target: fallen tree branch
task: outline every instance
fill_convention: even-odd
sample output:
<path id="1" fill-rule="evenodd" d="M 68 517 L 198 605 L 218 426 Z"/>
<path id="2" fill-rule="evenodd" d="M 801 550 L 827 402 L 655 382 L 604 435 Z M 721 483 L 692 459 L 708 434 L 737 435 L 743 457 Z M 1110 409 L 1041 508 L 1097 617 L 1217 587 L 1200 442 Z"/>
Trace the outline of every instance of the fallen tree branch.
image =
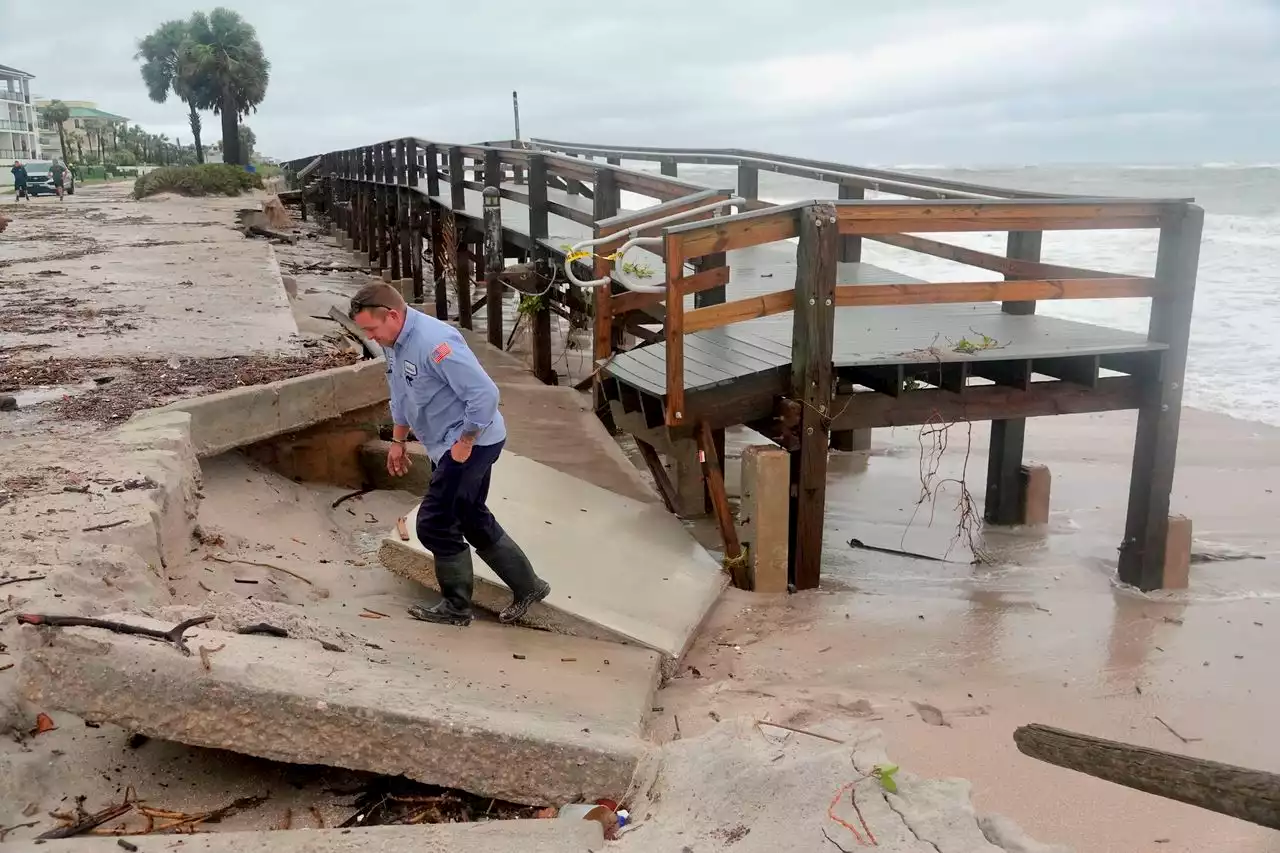
<path id="1" fill-rule="evenodd" d="M 237 630 L 237 634 L 248 635 L 266 635 L 281 638 L 288 638 L 289 635 L 286 629 L 275 626 L 265 623 L 259 623 L 242 627 Z"/>
<path id="2" fill-rule="evenodd" d="M 17 623 L 48 627 L 90 627 L 99 628 L 122 634 L 142 636 L 171 643 L 186 656 L 191 656 L 191 651 L 185 644 L 184 633 L 191 628 L 212 621 L 213 616 L 202 616 L 184 621 L 167 631 L 88 617 L 83 617 L 21 613 L 16 616 Z"/>
<path id="3" fill-rule="evenodd" d="M 39 821 L 32 821 L 32 822 L 0 828 L 0 842 L 4 841 L 9 833 L 18 829 L 34 827 L 38 825 Z"/>
<path id="4" fill-rule="evenodd" d="M 1013 734 L 1018 751 L 1033 758 L 1141 791 L 1199 807 L 1273 829 L 1280 829 L 1280 775 L 1102 739 L 1038 724 L 1018 727 Z"/>
<path id="5" fill-rule="evenodd" d="M 313 581 L 298 573 L 284 567 L 274 564 L 243 559 L 222 557 L 217 555 L 211 555 L 207 558 L 219 562 L 230 564 L 237 564 L 250 565 L 269 569 L 281 572 L 291 576 L 308 584 L 314 586 Z"/>
<path id="6" fill-rule="evenodd" d="M 82 532 L 91 532 L 109 529 L 123 525 L 129 522 L 127 519 L 109 523 L 87 527 L 82 529 Z"/>
<path id="7" fill-rule="evenodd" d="M 373 487 L 365 487 L 358 490 L 342 495 L 331 503 L 331 508 L 336 508 L 344 502 L 355 498 L 360 497 L 373 491 Z"/>
<path id="8" fill-rule="evenodd" d="M 757 725 L 765 725 L 784 730 L 817 738 L 838 744 L 844 744 L 845 741 L 826 735 L 790 726 L 763 720 L 756 720 Z"/>
<path id="9" fill-rule="evenodd" d="M 22 578 L 16 578 L 0 581 L 0 587 L 12 584 L 45 579 L 48 575 L 39 575 L 37 576 L 33 576 Z"/>
<path id="10" fill-rule="evenodd" d="M 126 801 L 106 808 L 98 812 L 87 816 L 71 824 L 46 831 L 36 838 L 40 839 L 57 839 L 70 838 L 84 833 L 125 814 L 134 808 L 133 802 Z"/>

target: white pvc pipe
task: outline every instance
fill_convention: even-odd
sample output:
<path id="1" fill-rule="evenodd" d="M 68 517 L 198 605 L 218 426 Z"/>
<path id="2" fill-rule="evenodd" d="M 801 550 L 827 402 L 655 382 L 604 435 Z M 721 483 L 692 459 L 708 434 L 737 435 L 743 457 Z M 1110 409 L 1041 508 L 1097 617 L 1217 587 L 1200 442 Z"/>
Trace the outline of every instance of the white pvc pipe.
<path id="1" fill-rule="evenodd" d="M 620 234 L 633 238 L 625 243 L 617 252 L 614 260 L 615 270 L 621 270 L 622 253 L 637 245 L 661 243 L 663 238 L 635 238 L 636 234 L 645 229 L 668 224 L 703 212 L 712 211 L 731 205 L 742 205 L 747 200 L 735 196 L 657 219 L 639 223 L 623 231 L 602 237 L 586 240 L 571 246 L 564 265 L 566 274 L 572 283 L 580 287 L 597 287 L 607 284 L 613 280 L 611 276 L 585 281 L 577 279 L 572 268 L 574 263 L 570 259 L 574 254 L 596 245 L 618 239 Z M 619 274 L 620 283 L 629 290 L 640 292 L 665 292 L 665 283 L 661 286 L 644 284 L 630 280 L 623 274 Z"/>

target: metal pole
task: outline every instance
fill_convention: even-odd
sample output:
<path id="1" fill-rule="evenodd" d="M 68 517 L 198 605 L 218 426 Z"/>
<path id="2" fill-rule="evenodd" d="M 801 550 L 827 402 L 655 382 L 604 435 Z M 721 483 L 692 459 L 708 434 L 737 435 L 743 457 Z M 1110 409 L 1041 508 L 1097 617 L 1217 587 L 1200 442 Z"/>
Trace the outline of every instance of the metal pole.
<path id="1" fill-rule="evenodd" d="M 517 91 L 513 90 L 513 107 L 514 113 L 515 139 L 517 142 L 521 142 L 521 135 L 519 114 L 518 93 Z"/>

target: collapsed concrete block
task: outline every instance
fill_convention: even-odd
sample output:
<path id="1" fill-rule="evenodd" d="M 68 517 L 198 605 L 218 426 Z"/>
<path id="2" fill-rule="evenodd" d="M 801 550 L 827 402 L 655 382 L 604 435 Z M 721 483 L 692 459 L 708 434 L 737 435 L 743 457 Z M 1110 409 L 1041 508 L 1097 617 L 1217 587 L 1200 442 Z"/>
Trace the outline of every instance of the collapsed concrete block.
<path id="1" fill-rule="evenodd" d="M 742 476 L 740 517 L 743 543 L 747 549 L 749 573 L 752 591 L 764 593 L 783 593 L 787 592 L 789 555 L 790 483 L 790 455 L 784 448 L 768 445 L 755 445 L 744 448 L 741 459 Z"/>
<path id="2" fill-rule="evenodd" d="M 380 638 L 378 658 L 368 659 L 359 648 L 337 653 L 300 639 L 248 636 L 199 628 L 187 632 L 190 649 L 221 647 L 204 670 L 200 655 L 184 656 L 169 644 L 92 628 L 23 628 L 27 651 L 18 675 L 20 691 L 40 708 L 63 711 L 163 739 L 295 763 L 316 764 L 393 775 L 535 806 L 622 796 L 646 747 L 640 729 L 657 677 L 657 655 L 510 627 L 475 624 L 464 631 L 415 625 L 413 631 Z M 173 626 L 128 614 L 114 618 L 165 630 Z M 520 649 L 521 662 L 512 661 L 511 648 Z"/>
<path id="3" fill-rule="evenodd" d="M 278 397 L 279 428 L 283 430 L 301 429 L 338 416 L 342 412 L 335 394 L 335 384 L 330 370 L 282 380 L 275 384 Z"/>
<path id="4" fill-rule="evenodd" d="M 1035 464 L 1021 467 L 1022 491 L 1022 525 L 1043 525 L 1048 523 L 1050 508 L 1051 484 L 1051 473 L 1047 466 Z"/>
<path id="5" fill-rule="evenodd" d="M 487 503 L 501 524 L 528 556 L 537 572 L 552 585 L 551 595 L 529 611 L 529 623 L 553 631 L 644 646 L 678 661 L 728 582 L 721 566 L 662 505 L 632 500 L 521 456 L 504 452 L 494 470 Z M 379 557 L 390 570 L 437 590 L 432 554 L 416 539 L 416 509 L 406 521 L 412 539 L 403 543 L 393 531 L 384 541 Z M 500 609 L 510 602 L 510 593 L 482 559 L 475 559 L 475 604 L 488 610 Z"/>
<path id="6" fill-rule="evenodd" d="M 1179 515 L 1169 517 L 1165 553 L 1162 589 L 1186 589 L 1189 585 L 1190 561 L 1193 542 L 1193 527 L 1191 518 Z"/>
<path id="7" fill-rule="evenodd" d="M 596 853 L 605 849 L 602 826 L 594 821 L 538 820 L 504 820 L 482 823 L 463 823 L 405 826 L 383 826 L 353 829 L 293 830 L 262 832 L 201 832 L 176 839 L 170 835 L 158 849 L 172 849 L 187 853 L 410 853 L 511 853 Z M 121 853 L 121 844 L 115 837 L 81 837 L 71 839 L 44 841 L 38 849 L 44 853 Z M 30 853 L 33 849 L 31 840 L 0 843 L 0 853 Z M 148 842 L 160 840 L 138 838 L 138 847 L 149 851 Z"/>
<path id="8" fill-rule="evenodd" d="M 378 439 L 364 442 L 360 449 L 360 462 L 365 479 L 375 489 L 408 491 L 418 495 L 425 495 L 432 473 L 431 461 L 422 445 L 415 441 L 406 443 L 406 451 L 411 463 L 410 470 L 405 474 L 397 477 L 390 474 L 387 469 L 387 457 L 393 442 Z"/>
<path id="9" fill-rule="evenodd" d="M 386 363 L 384 358 L 364 359 L 352 365 L 337 368 L 332 371 L 335 399 L 340 410 L 347 411 L 387 402 L 389 398 L 389 388 L 386 375 Z"/>
<path id="10" fill-rule="evenodd" d="M 176 402 L 163 409 L 187 411 L 192 417 L 191 427 L 192 441 L 198 456 L 215 455 L 238 446 L 278 434 L 280 421 L 277 393 L 272 385 L 239 388 Z"/>

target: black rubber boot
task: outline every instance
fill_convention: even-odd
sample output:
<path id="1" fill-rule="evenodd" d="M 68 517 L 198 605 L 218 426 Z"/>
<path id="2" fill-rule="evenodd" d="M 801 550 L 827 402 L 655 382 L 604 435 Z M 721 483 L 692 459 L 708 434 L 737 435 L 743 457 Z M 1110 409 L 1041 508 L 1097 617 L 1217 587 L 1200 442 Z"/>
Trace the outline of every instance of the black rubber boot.
<path id="1" fill-rule="evenodd" d="M 417 604 L 409 607 L 408 611 L 414 618 L 427 622 L 465 627 L 471 623 L 473 618 L 471 603 L 474 581 L 472 561 L 470 549 L 465 549 L 458 554 L 448 557 L 435 556 L 435 569 L 442 599 L 438 604 L 430 608 Z"/>
<path id="2" fill-rule="evenodd" d="M 528 558 L 510 536 L 504 533 L 501 539 L 491 547 L 477 553 L 513 592 L 513 602 L 500 612 L 499 622 L 511 623 L 522 619 L 532 605 L 546 598 L 552 589 L 549 584 L 537 576 Z"/>

